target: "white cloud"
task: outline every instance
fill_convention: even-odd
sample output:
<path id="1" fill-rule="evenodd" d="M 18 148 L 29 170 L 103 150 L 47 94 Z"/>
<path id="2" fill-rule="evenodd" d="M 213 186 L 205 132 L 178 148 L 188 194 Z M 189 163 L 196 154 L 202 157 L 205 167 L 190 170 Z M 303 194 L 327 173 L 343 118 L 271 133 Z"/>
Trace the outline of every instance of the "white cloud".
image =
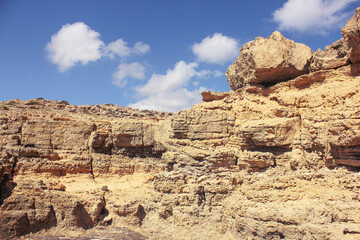
<path id="1" fill-rule="evenodd" d="M 131 54 L 131 49 L 127 46 L 127 42 L 123 41 L 123 39 L 119 39 L 115 41 L 110 43 L 106 46 L 106 54 L 110 56 L 110 58 L 114 58 L 114 54 L 116 54 L 121 57 L 125 57 Z"/>
<path id="2" fill-rule="evenodd" d="M 113 75 L 113 79 L 112 83 L 117 86 L 122 87 L 126 86 L 127 82 L 127 78 L 130 77 L 136 79 L 144 79 L 145 77 L 144 70 L 145 72 L 145 67 L 139 63 L 137 62 L 132 62 L 134 63 L 125 64 L 127 63 L 122 63 L 118 65 L 118 69 Z"/>
<path id="3" fill-rule="evenodd" d="M 279 24 L 279 30 L 284 30 L 306 32 L 318 34 L 324 34 L 334 28 L 339 28 L 345 24 L 347 19 L 351 16 L 351 13 L 344 11 L 350 4 L 358 0 L 289 0 L 280 8 L 273 12 L 273 20 Z"/>
<path id="4" fill-rule="evenodd" d="M 201 92 L 207 90 L 203 87 L 198 88 L 200 89 L 194 91 L 190 91 L 185 88 L 180 88 L 174 91 L 168 92 L 162 92 L 157 94 L 151 95 L 144 99 L 136 103 L 127 105 L 130 107 L 140 109 L 148 109 L 160 111 L 174 112 L 179 110 L 191 108 L 195 104 L 202 102 Z"/>
<path id="5" fill-rule="evenodd" d="M 220 71 L 218 70 L 203 70 L 199 72 L 197 72 L 197 76 L 200 78 L 208 79 L 208 78 L 212 77 L 217 78 L 225 75 Z"/>
<path id="6" fill-rule="evenodd" d="M 122 39 L 119 39 L 115 41 L 110 43 L 106 46 L 105 53 L 105 55 L 109 56 L 110 58 L 114 58 L 115 54 L 122 58 L 126 57 L 132 54 L 136 54 L 141 55 L 146 53 L 150 50 L 150 46 L 147 44 L 142 43 L 144 42 L 136 42 L 134 46 L 135 47 L 128 47 L 126 42 Z"/>
<path id="7" fill-rule="evenodd" d="M 204 78 L 206 75 L 204 71 L 199 72 L 195 70 L 198 65 L 197 63 L 186 63 L 182 60 L 176 64 L 174 68 L 167 71 L 165 75 L 157 74 L 153 74 L 145 85 L 137 87 L 136 91 L 140 97 L 145 98 L 137 102 L 128 106 L 141 109 L 149 109 L 161 111 L 168 111 L 172 112 L 188 108 L 197 103 L 201 102 L 201 97 L 200 93 L 206 89 L 202 87 L 193 91 L 188 90 L 186 87 L 193 78 Z"/>
<path id="8" fill-rule="evenodd" d="M 85 65 L 92 61 L 96 61 L 105 56 L 109 56 L 112 60 L 116 55 L 122 58 L 124 58 L 132 54 L 141 55 L 150 51 L 150 46 L 142 42 L 136 42 L 134 47 L 129 47 L 127 43 L 121 38 L 106 45 L 100 38 L 100 34 L 92 29 L 84 23 L 80 22 L 75 22 L 77 23 L 63 25 L 60 30 L 51 37 L 51 41 L 45 46 L 48 54 L 48 58 L 50 61 L 58 66 L 59 71 L 64 72 L 79 63 Z"/>
<path id="9" fill-rule="evenodd" d="M 90 28 L 85 24 L 81 22 L 77 22 L 73 24 L 67 24 L 62 27 L 58 32 L 51 37 L 51 41 L 46 45 L 46 49 L 48 52 L 48 57 L 50 61 L 58 66 L 59 71 L 63 72 L 74 66 L 75 64 L 80 63 L 84 65 L 89 62 L 99 60 L 102 56 L 102 52 L 101 50 L 104 44 L 100 39 L 100 34 Z"/>
<path id="10" fill-rule="evenodd" d="M 196 43 L 192 46 L 192 50 L 199 60 L 199 61 L 211 63 L 223 64 L 229 61 L 234 61 L 239 54 L 239 43 L 234 39 L 230 37 L 222 35 L 221 33 L 214 33 L 211 37 L 209 36 L 203 39 L 200 43 Z"/>
<path id="11" fill-rule="evenodd" d="M 137 54 L 144 54 L 150 51 L 150 46 L 147 44 L 142 43 L 144 42 L 137 42 L 136 44 L 135 42 L 134 49 Z"/>
<path id="12" fill-rule="evenodd" d="M 141 96 L 147 96 L 156 94 L 160 92 L 169 92 L 181 87 L 185 86 L 189 82 L 191 78 L 195 76 L 197 72 L 195 70 L 197 63 L 190 63 L 188 64 L 183 61 L 181 61 L 176 64 L 174 69 L 169 69 L 165 75 L 157 74 L 153 74 L 149 80 L 146 85 L 138 87 L 136 90 Z"/>

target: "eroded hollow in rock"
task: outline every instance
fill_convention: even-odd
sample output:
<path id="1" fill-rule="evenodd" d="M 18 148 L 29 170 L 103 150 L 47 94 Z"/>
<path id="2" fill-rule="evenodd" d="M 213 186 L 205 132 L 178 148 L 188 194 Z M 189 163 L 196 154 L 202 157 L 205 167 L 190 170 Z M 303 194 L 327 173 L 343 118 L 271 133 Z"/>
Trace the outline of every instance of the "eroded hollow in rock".
<path id="1" fill-rule="evenodd" d="M 11 180 L 11 176 L 8 174 L 4 174 L 1 182 L 0 183 L 0 206 L 3 204 L 4 200 L 11 196 L 13 190 L 17 185 L 16 183 Z"/>
<path id="2" fill-rule="evenodd" d="M 75 225 L 78 227 L 80 227 L 86 230 L 94 227 L 94 223 L 89 214 L 86 210 L 83 204 L 79 203 L 76 203 L 76 205 L 74 208 L 72 213 L 74 217 Z"/>

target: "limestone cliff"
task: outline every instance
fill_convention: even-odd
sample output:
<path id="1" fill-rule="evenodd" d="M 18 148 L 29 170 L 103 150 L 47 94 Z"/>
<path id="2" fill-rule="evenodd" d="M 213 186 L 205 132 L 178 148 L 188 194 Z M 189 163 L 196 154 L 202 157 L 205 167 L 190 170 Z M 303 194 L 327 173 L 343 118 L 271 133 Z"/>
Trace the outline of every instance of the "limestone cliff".
<path id="1" fill-rule="evenodd" d="M 356 14 L 342 30 L 344 38 L 325 48 L 314 53 L 307 46 L 285 39 L 278 31 L 266 39 L 259 38 L 245 45 L 237 61 L 230 66 L 227 75 L 232 91 L 227 93 L 203 92 L 203 102 L 188 110 L 175 113 L 136 110 L 109 104 L 90 106 L 73 106 L 64 101 L 59 102 L 41 99 L 5 101 L 0 106 L 0 239 L 20 238 L 41 239 L 45 236 L 87 236 L 100 225 L 109 230 L 119 227 L 126 227 L 154 239 L 360 239 L 360 85 L 358 49 L 360 9 Z M 146 238 L 131 232 L 137 240 Z"/>

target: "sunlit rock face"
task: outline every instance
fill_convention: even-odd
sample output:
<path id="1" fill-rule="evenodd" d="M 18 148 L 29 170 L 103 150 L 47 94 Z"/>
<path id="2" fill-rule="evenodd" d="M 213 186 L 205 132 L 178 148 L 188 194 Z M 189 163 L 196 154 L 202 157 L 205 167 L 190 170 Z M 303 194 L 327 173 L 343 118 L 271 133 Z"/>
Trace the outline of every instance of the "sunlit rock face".
<path id="1" fill-rule="evenodd" d="M 236 90 L 248 84 L 252 84 L 273 85 L 280 82 L 289 80 L 301 75 L 308 73 L 308 66 L 313 53 L 309 47 L 303 44 L 297 43 L 291 40 L 284 38 L 280 32 L 277 31 L 267 38 L 258 37 L 253 41 L 246 43 L 241 49 L 241 53 L 238 59 L 230 66 L 226 72 L 227 79 L 232 90 Z"/>
<path id="2" fill-rule="evenodd" d="M 348 45 L 351 49 L 350 56 L 352 63 L 355 63 L 360 61 L 360 46 L 359 41 L 360 43 L 360 30 L 359 32 L 360 26 L 360 9 L 358 8 L 355 13 L 355 14 L 347 23 L 341 30 L 342 34 Z"/>
<path id="3" fill-rule="evenodd" d="M 90 106 L 75 106 L 68 103 L 41 99 L 27 100 L 12 100 L 0 103 L 0 238 L 59 239 L 63 236 L 84 239 L 105 233 L 114 239 L 126 231 L 137 239 L 202 239 L 358 239 L 360 235 L 360 174 L 360 89 L 359 64 L 356 59 L 356 41 L 359 30 L 358 10 L 355 15 L 342 30 L 344 38 L 325 48 L 314 53 L 306 46 L 286 39 L 277 31 L 266 39 L 258 38 L 244 45 L 239 58 L 229 68 L 227 75 L 232 91 L 227 93 L 203 92 L 203 102 L 187 110 L 172 113 L 138 110 L 109 104 Z"/>

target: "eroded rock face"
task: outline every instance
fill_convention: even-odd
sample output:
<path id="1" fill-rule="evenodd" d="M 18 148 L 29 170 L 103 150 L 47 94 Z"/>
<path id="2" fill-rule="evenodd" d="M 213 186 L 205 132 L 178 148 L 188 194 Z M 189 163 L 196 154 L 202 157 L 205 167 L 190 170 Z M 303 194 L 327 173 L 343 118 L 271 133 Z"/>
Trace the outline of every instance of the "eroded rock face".
<path id="1" fill-rule="evenodd" d="M 343 27 L 341 31 L 351 50 L 350 58 L 353 63 L 359 62 L 360 60 L 360 43 L 359 45 L 360 39 L 360 30 L 359 32 L 360 26 L 360 8 L 359 8 L 357 9 L 356 10 L 355 15 L 348 21 L 345 27 Z"/>
<path id="2" fill-rule="evenodd" d="M 202 95 L 202 100 L 205 102 L 211 102 L 211 101 L 224 99 L 224 98 L 229 96 L 229 93 L 225 92 L 217 92 L 205 91 L 201 93 Z"/>
<path id="3" fill-rule="evenodd" d="M 360 65 L 348 60 L 352 48 L 347 44 L 347 36 L 313 56 L 309 74 L 297 63 L 309 61 L 290 51 L 287 57 L 284 49 L 292 47 L 307 53 L 312 51 L 283 38 L 278 32 L 267 39 L 260 38 L 248 44 L 237 61 L 229 68 L 238 71 L 233 77 L 243 76 L 245 69 L 253 78 L 234 78 L 240 81 L 229 83 L 242 89 L 225 93 L 203 92 L 204 102 L 174 114 L 135 110 L 112 105 L 78 106 L 41 99 L 24 101 L 12 100 L 0 103 L 0 239 L 14 239 L 23 236 L 32 239 L 57 239 L 61 236 L 78 236 L 74 239 L 88 239 L 99 226 L 111 232 L 117 227 L 125 227 L 155 239 L 358 239 L 360 235 L 360 190 L 359 186 L 360 178 L 360 77 L 353 72 Z M 247 62 L 265 68 L 238 68 L 245 57 L 269 59 L 282 52 L 282 58 L 271 66 L 262 60 Z M 297 72 L 294 78 L 284 82 L 285 78 L 271 78 Z M 260 49 L 271 52 L 259 55 Z M 269 78 L 262 74 L 270 70 Z"/>
<path id="4" fill-rule="evenodd" d="M 30 108 L 21 101 L 15 103 L 3 102 L 7 109 L 1 110 L 1 163 L 0 167 L 1 185 L 0 228 L 1 238 L 9 239 L 32 233 L 40 235 L 47 234 L 58 236 L 59 232 L 84 231 L 99 225 L 125 226 L 145 235 L 160 238 L 196 238 L 196 230 L 201 222 L 203 239 L 222 235 L 224 231 L 212 230 L 213 226 L 226 229 L 228 239 L 245 238 L 255 233 L 262 238 L 281 237 L 300 239 L 309 236 L 340 238 L 350 233 L 358 237 L 360 218 L 354 217 L 360 209 L 358 198 L 360 191 L 356 184 L 359 180 L 360 126 L 359 104 L 360 92 L 359 78 L 352 75 L 352 64 L 340 68 L 317 71 L 271 87 L 248 86 L 241 92 L 230 92 L 223 98 L 203 102 L 188 110 L 178 112 L 172 115 L 157 114 L 145 115 L 137 120 L 73 111 L 82 108 L 70 105 L 59 110 L 52 100 Z M 164 228 L 172 229 L 167 236 L 164 232 Z M 327 201 L 333 199 L 330 211 Z M 309 222 L 317 229 L 309 228 Z M 107 113 L 105 105 L 100 107 Z"/>
<path id="5" fill-rule="evenodd" d="M 333 69 L 341 67 L 349 64 L 350 52 L 350 48 L 348 45 L 347 41 L 343 38 L 342 39 L 335 42 L 331 45 L 326 47 L 324 52 L 320 49 L 314 54 L 309 68 L 311 72 L 315 72 L 321 70 Z"/>
<path id="6" fill-rule="evenodd" d="M 50 236 L 34 237 L 30 237 L 29 240 L 65 240 L 63 239 L 70 240 L 92 240 L 96 239 L 119 240 L 145 240 L 149 238 L 123 227 L 104 227 L 100 226 L 90 230 L 84 234 L 80 236 L 74 237 L 65 237 L 61 235 L 57 236 Z"/>
<path id="7" fill-rule="evenodd" d="M 272 85 L 284 81 L 292 79 L 308 72 L 308 65 L 313 53 L 311 49 L 304 44 L 296 43 L 294 41 L 284 38 L 282 34 L 276 31 L 272 35 L 265 39 L 261 37 L 256 38 L 255 40 L 247 43 L 242 47 L 240 56 L 227 70 L 226 75 L 231 89 L 236 90 L 247 84 L 255 84 Z"/>
<path id="8" fill-rule="evenodd" d="M 356 63 L 360 61 L 360 44 L 359 46 L 360 36 L 359 30 L 360 24 L 360 9 L 357 9 L 354 15 L 341 30 L 343 38 L 335 42 L 331 45 L 326 47 L 324 52 L 320 49 L 315 53 L 312 59 L 310 66 L 310 72 L 313 72 L 321 70 L 332 69 L 338 68 L 347 65 L 351 63 Z"/>

